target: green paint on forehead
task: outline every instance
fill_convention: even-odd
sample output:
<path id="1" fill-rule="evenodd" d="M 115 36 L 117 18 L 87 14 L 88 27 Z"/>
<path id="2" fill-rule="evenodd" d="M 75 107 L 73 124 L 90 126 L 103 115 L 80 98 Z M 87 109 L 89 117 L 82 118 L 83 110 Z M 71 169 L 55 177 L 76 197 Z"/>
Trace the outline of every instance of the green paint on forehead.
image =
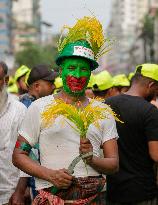
<path id="1" fill-rule="evenodd" d="M 90 65 L 89 61 L 86 59 L 78 57 L 72 57 L 64 59 L 61 65 L 62 69 L 62 75 L 63 85 L 64 91 L 70 94 L 71 95 L 76 96 L 80 96 L 84 95 L 86 87 L 87 87 L 90 77 L 91 74 Z M 86 82 L 82 90 L 73 92 L 72 89 L 68 86 L 67 81 L 67 77 L 70 76 L 71 76 L 78 79 L 79 78 L 83 77 L 86 78 Z"/>

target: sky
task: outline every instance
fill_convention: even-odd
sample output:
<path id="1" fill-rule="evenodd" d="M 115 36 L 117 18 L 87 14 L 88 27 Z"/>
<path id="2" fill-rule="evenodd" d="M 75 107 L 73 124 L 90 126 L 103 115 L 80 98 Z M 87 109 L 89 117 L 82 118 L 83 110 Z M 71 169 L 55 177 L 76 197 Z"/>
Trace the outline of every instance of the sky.
<path id="1" fill-rule="evenodd" d="M 80 18 L 86 15 L 91 15 L 91 13 L 95 15 L 101 22 L 103 26 L 104 29 L 106 29 L 110 19 L 111 4 L 112 0 L 41 0 L 41 8 L 42 20 L 52 24 L 51 32 L 54 33 L 59 33 L 61 30 L 62 26 L 66 24 L 66 25 L 73 26 L 77 18 Z"/>

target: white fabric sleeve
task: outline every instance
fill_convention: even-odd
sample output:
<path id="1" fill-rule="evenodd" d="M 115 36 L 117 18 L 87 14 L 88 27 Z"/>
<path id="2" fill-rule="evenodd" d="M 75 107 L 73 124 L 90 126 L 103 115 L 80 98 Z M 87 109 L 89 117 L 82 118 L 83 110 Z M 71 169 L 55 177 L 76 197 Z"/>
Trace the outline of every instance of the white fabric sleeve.
<path id="1" fill-rule="evenodd" d="M 31 177 L 31 176 L 20 170 L 20 178 L 23 177 Z"/>
<path id="2" fill-rule="evenodd" d="M 19 135 L 20 135 L 26 139 L 32 147 L 37 143 L 38 143 L 39 136 L 40 132 L 40 113 L 38 108 L 35 103 L 32 103 L 32 104 L 28 109 L 26 113 L 25 117 L 20 128 L 19 133 L 18 131 Z"/>
<path id="3" fill-rule="evenodd" d="M 18 126 L 18 130 L 19 130 L 25 117 L 27 110 L 27 109 L 24 105 L 20 111 L 19 109 L 19 113 Z"/>
<path id="4" fill-rule="evenodd" d="M 115 138 L 118 139 L 118 137 L 119 137 L 117 132 L 116 123 L 114 117 L 115 116 L 113 116 L 110 114 L 109 114 L 107 119 L 105 119 L 103 123 L 105 124 L 103 124 L 102 135 L 102 143 L 106 142 L 107 141 Z"/>

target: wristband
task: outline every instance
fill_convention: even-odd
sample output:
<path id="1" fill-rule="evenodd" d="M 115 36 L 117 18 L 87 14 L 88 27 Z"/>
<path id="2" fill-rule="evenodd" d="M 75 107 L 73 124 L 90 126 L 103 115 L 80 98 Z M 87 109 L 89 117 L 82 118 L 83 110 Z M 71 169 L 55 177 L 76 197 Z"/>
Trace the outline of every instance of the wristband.
<path id="1" fill-rule="evenodd" d="M 28 144 L 24 142 L 21 142 L 17 141 L 15 147 L 22 150 L 27 152 L 29 154 L 32 148 L 31 145 Z"/>

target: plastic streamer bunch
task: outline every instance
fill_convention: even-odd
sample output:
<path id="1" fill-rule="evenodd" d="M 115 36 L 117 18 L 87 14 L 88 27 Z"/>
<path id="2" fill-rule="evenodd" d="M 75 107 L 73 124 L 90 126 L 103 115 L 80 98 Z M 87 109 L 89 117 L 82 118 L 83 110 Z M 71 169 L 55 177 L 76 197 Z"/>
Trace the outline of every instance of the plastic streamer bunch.
<path id="1" fill-rule="evenodd" d="M 73 105 L 67 103 L 60 99 L 56 99 L 55 102 L 55 103 L 48 105 L 46 109 L 43 111 L 42 116 L 42 122 L 44 123 L 44 127 L 47 127 L 53 124 L 53 123 L 58 116 L 61 115 L 68 119 L 69 120 L 74 123 L 75 126 L 74 126 L 67 121 L 70 125 L 75 130 L 79 133 L 81 138 L 85 138 L 86 136 L 86 134 L 90 124 L 94 123 L 95 126 L 99 128 L 100 127 L 99 122 L 99 120 L 103 119 L 108 118 L 108 115 L 111 114 L 115 117 L 116 120 L 121 122 L 116 116 L 116 114 L 108 107 L 102 107 L 98 105 L 94 105 L 94 103 L 96 100 L 97 99 L 92 99 L 89 104 L 85 107 L 81 109 L 82 108 L 79 109 Z"/>
<path id="2" fill-rule="evenodd" d="M 108 52 L 111 48 L 110 48 L 113 43 L 113 41 L 108 38 L 105 39 L 104 37 L 103 30 L 101 23 L 95 18 L 97 17 L 88 17 L 86 16 L 81 19 L 78 19 L 77 22 L 72 28 L 67 26 L 64 26 L 62 30 L 60 38 L 58 44 L 58 51 L 61 52 L 66 45 L 66 44 L 74 42 L 78 40 L 84 40 L 88 41 L 91 46 L 93 51 L 94 51 L 95 58 L 96 60 L 101 56 Z M 68 32 L 66 36 L 62 41 L 64 31 L 66 29 L 68 29 Z"/>

